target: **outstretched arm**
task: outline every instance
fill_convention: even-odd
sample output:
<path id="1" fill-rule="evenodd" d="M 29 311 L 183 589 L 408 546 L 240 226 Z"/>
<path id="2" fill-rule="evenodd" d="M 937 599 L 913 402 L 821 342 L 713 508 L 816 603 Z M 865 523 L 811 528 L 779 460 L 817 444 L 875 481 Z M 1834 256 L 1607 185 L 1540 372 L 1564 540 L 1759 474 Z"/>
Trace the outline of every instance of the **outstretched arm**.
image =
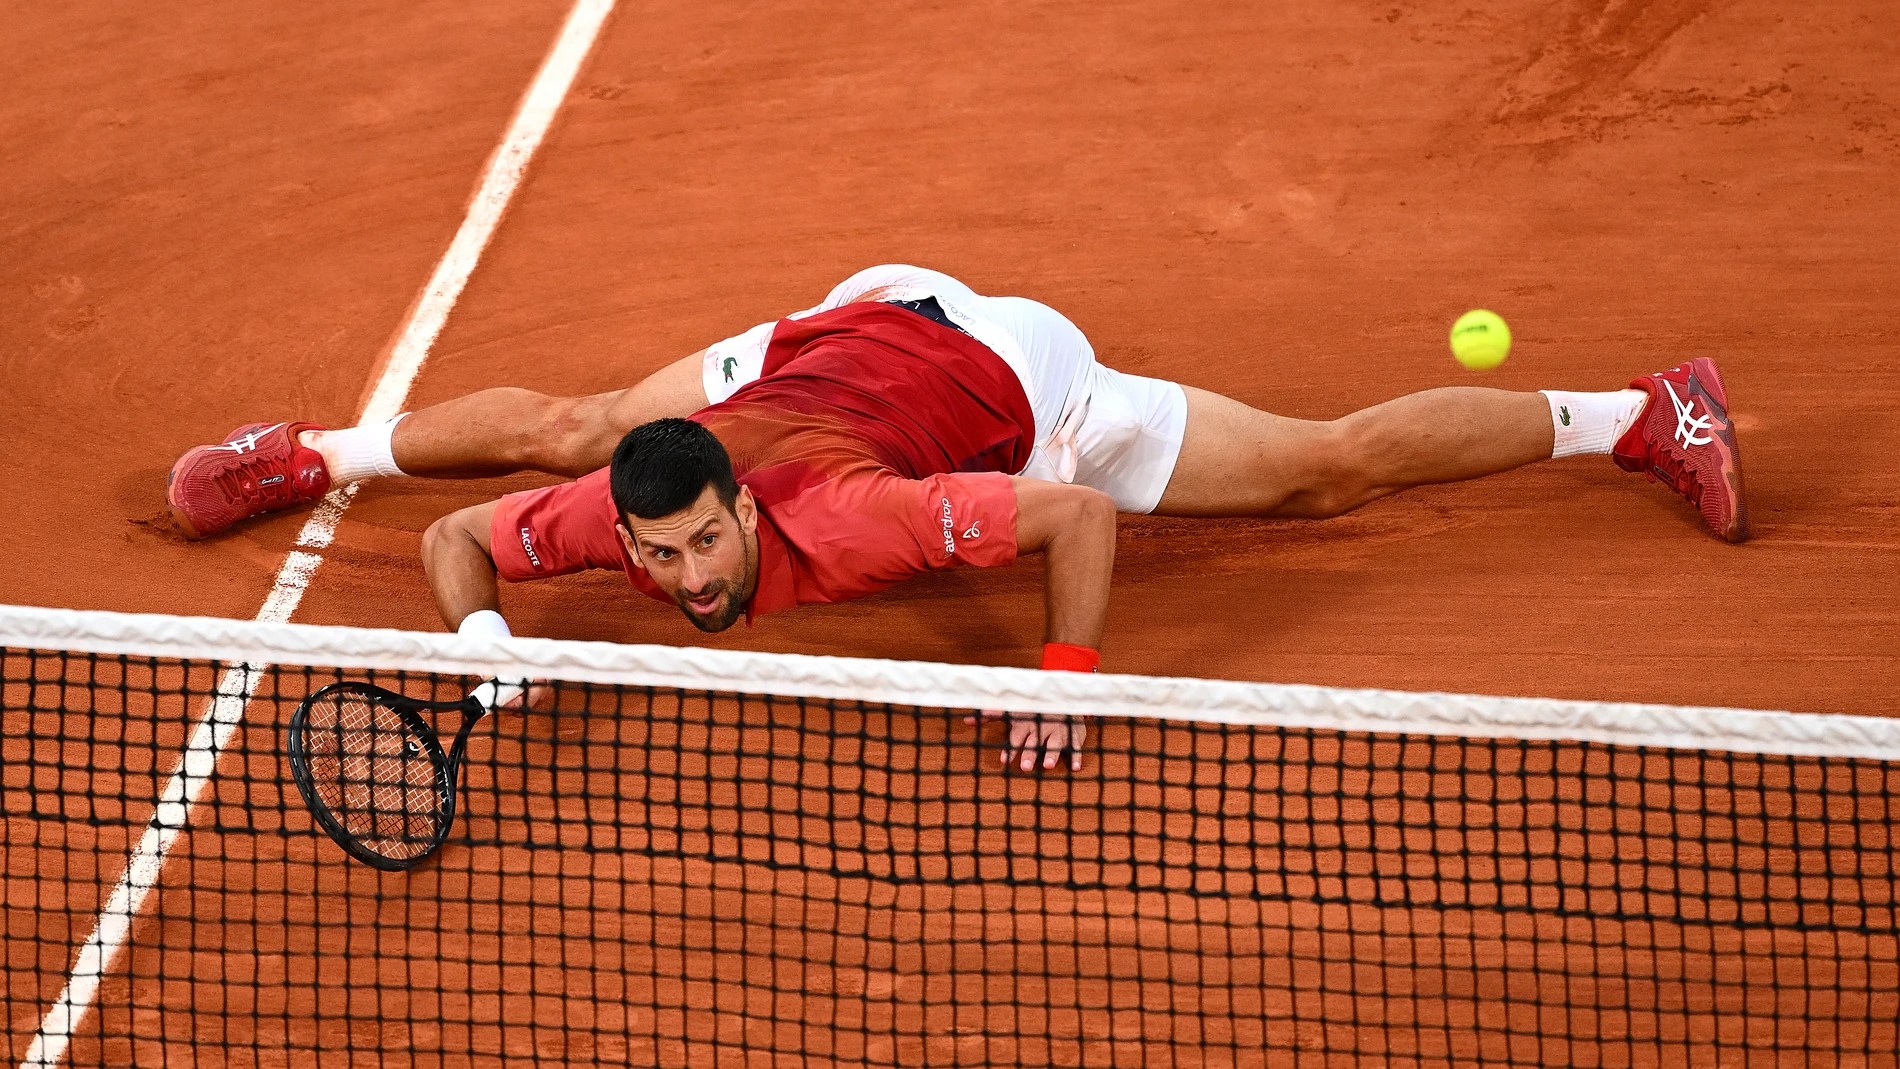
<path id="1" fill-rule="evenodd" d="M 1104 629 L 1115 547 L 1115 508 L 1111 497 L 1091 488 L 1019 477 L 1011 479 L 1017 502 L 1016 532 L 1018 554 L 1041 552 L 1045 557 L 1045 628 L 1044 667 L 1092 671 Z M 1083 718 L 1011 714 L 1003 763 L 1016 762 L 1022 770 L 1053 769 L 1066 751 L 1071 770 L 1079 770 L 1086 728 Z"/>
<path id="2" fill-rule="evenodd" d="M 499 612 L 498 575 L 490 547 L 490 523 L 498 501 L 466 508 L 439 519 L 424 532 L 422 553 L 425 570 L 443 621 L 459 633 L 498 637 L 511 634 Z M 501 678 L 486 681 L 470 693 L 486 707 L 520 709 L 540 700 L 546 687 L 526 680 Z"/>
<path id="3" fill-rule="evenodd" d="M 1095 649 L 1100 643 L 1104 629 L 1115 548 L 1115 506 L 1109 495 L 1088 487 L 1020 477 L 1012 478 L 1017 504 L 1016 534 L 1019 554 L 1042 553 L 1045 557 L 1045 642 Z"/>
<path id="4" fill-rule="evenodd" d="M 490 546 L 490 524 L 499 501 L 465 508 L 436 520 L 423 534 L 422 557 L 428 581 L 440 615 L 449 629 L 459 629 L 473 613 L 499 610 L 498 577 Z"/>

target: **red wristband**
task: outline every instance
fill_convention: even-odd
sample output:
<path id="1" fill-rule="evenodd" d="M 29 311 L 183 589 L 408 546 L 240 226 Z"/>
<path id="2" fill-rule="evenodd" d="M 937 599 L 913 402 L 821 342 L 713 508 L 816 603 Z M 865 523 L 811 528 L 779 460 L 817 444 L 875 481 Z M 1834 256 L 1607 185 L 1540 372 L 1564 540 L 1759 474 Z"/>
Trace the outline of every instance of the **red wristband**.
<path id="1" fill-rule="evenodd" d="M 1088 647 L 1064 643 L 1052 642 L 1044 644 L 1041 667 L 1046 670 L 1085 672 L 1096 672 L 1099 665 L 1100 655 L 1097 650 Z"/>

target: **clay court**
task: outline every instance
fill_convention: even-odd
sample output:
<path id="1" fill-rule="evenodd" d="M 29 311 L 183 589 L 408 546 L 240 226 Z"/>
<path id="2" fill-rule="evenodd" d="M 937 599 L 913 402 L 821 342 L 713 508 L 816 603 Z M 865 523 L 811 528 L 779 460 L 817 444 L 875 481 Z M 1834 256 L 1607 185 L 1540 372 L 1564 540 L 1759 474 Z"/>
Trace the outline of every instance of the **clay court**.
<path id="1" fill-rule="evenodd" d="M 1116 673 L 1887 716 L 1900 681 L 1900 222 L 1900 54 L 1885 5 L 1865 0 L 1796 7 L 1763 0 L 1612 0 L 1238 4 L 933 2 L 894 8 L 765 1 L 619 8 L 612 14 L 416 381 L 407 408 L 502 384 L 567 395 L 615 389 L 713 341 L 810 304 L 858 267 L 898 260 L 943 269 L 987 293 L 1029 295 L 1067 313 L 1110 366 L 1216 390 L 1284 415 L 1327 419 L 1408 391 L 1453 383 L 1601 391 L 1696 355 L 1720 359 L 1740 436 L 1755 540 L 1736 548 L 1709 538 L 1680 499 L 1595 457 L 1560 461 L 1465 485 L 1414 491 L 1325 523 L 1123 519 L 1103 668 Z M 352 423 L 569 9 L 566 3 L 344 1 L 310 9 L 216 1 L 192 6 L 32 8 L 18 12 L 2 138 L 8 146 L 0 458 L 0 603 L 249 618 L 257 615 L 304 517 L 276 516 L 195 545 L 169 528 L 164 473 L 180 452 L 254 419 Z M 1031 562 L 1008 570 L 935 574 L 860 603 L 809 608 L 704 637 L 609 574 L 521 586 L 504 595 L 518 634 L 1027 667 L 1040 645 L 1042 582 Z M 439 630 L 417 553 L 433 519 L 538 479 L 382 482 L 365 488 L 344 517 L 294 618 L 309 623 Z M 1502 313 L 1518 339 L 1510 361 L 1480 378 L 1452 363 L 1444 335 L 1457 314 L 1477 306 Z M 839 1062 L 968 1064 L 953 1038 L 937 1049 L 834 1049 Z M 156 769 L 187 730 L 144 712 Z M 52 902 L 61 888 L 9 868 L 8 891 Z M 686 1064 L 693 1052 L 636 1050 L 591 1058 Z M 1435 1064 L 1482 1056 L 1454 1045 L 1405 1055 Z M 914 729 L 934 746 L 965 728 L 949 718 Z M 310 1031 L 292 1006 L 270 1008 L 288 1036 Z M 7 788 L 22 787 L 21 757 L 9 739 Z M 77 942 L 99 905 L 73 902 Z M 1024 1064 L 1069 1064 L 1059 1050 L 1036 1048 Z M 287 849 L 309 856 L 330 846 L 293 835 Z M 271 768 L 222 768 L 271 783 Z M 164 1046 L 123 1058 L 160 1065 Z"/>

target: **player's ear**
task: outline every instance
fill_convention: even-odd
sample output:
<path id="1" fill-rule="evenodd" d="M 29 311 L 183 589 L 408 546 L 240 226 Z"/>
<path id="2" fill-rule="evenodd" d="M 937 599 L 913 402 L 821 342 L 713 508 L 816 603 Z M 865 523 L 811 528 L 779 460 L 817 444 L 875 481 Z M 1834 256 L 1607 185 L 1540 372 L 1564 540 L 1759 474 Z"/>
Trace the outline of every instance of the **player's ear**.
<path id="1" fill-rule="evenodd" d="M 757 511 L 756 502 L 748 487 L 741 485 L 734 500 L 734 513 L 743 531 L 749 535 L 755 532 L 757 524 Z"/>
<path id="2" fill-rule="evenodd" d="M 616 522 L 615 531 L 629 557 L 644 569 L 645 563 L 642 557 L 637 543 L 624 522 Z"/>

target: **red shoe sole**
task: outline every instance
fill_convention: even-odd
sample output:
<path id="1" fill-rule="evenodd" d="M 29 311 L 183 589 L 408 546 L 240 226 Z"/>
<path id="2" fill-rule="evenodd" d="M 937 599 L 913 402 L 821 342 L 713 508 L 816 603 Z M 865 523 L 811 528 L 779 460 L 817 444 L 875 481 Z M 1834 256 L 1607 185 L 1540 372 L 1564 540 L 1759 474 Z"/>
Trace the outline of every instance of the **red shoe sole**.
<path id="1" fill-rule="evenodd" d="M 1721 426 L 1715 431 L 1719 442 L 1719 473 L 1728 491 L 1728 498 L 1733 507 L 1732 516 L 1719 507 L 1701 509 L 1702 516 L 1713 533 L 1730 544 L 1739 544 L 1751 537 L 1748 527 L 1739 454 L 1724 384 L 1714 361 L 1707 358 L 1697 358 L 1692 361 L 1692 379 L 1704 398 L 1704 403 L 1720 414 Z"/>
<path id="2" fill-rule="evenodd" d="M 166 488 L 167 503 L 174 525 L 187 540 L 200 540 L 203 536 L 190 520 L 174 497 L 175 476 L 179 466 L 197 450 L 193 449 L 182 456 L 168 473 Z"/>

